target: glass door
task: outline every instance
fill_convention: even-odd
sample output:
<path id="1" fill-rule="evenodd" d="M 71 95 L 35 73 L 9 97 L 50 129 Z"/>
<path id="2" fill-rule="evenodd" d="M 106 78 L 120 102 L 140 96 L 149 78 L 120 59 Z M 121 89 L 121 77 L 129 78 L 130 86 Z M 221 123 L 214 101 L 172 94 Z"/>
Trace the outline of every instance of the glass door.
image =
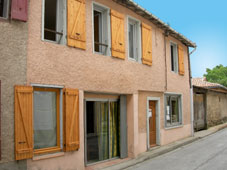
<path id="1" fill-rule="evenodd" d="M 105 100 L 107 101 L 86 101 L 86 146 L 87 162 L 88 164 L 92 163 L 109 159 L 115 157 L 119 156 L 119 105 L 117 101 L 111 101 Z"/>

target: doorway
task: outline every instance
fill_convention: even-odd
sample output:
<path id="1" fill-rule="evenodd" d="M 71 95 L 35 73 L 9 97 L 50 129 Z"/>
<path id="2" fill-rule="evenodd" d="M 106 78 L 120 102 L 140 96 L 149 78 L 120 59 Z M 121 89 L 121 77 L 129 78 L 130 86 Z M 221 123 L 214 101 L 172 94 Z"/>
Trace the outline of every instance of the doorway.
<path id="1" fill-rule="evenodd" d="M 149 149 L 155 146 L 160 145 L 160 98 L 154 97 L 148 97 L 147 100 L 147 149 Z"/>

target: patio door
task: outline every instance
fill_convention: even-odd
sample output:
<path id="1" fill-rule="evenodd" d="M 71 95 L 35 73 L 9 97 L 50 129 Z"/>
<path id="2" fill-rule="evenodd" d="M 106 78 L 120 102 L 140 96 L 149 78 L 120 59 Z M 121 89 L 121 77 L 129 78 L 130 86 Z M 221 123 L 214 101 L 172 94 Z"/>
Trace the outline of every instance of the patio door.
<path id="1" fill-rule="evenodd" d="M 101 100 L 97 101 L 86 101 L 86 159 L 88 164 L 113 158 L 121 156 L 120 155 L 120 106 L 119 101 L 115 100 L 116 101 L 104 100 Z"/>

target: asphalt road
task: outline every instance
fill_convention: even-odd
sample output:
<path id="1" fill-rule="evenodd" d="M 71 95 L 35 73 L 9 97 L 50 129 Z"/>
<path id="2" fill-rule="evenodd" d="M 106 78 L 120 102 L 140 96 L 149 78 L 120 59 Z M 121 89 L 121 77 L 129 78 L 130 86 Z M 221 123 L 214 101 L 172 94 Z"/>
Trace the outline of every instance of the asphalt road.
<path id="1" fill-rule="evenodd" d="M 136 165 L 126 169 L 129 170 L 227 170 L 227 128 L 214 134 L 197 141 L 173 151 L 155 158 Z"/>

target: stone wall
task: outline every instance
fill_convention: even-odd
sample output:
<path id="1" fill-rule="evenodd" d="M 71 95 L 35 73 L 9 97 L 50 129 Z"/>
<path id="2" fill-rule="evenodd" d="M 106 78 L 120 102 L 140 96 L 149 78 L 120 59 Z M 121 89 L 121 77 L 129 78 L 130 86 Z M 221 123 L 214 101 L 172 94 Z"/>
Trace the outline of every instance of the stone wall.
<path id="1" fill-rule="evenodd" d="M 227 95 L 226 93 L 222 93 L 218 92 L 208 91 L 207 96 L 207 123 L 208 127 L 214 126 L 222 123 L 227 122 Z"/>

